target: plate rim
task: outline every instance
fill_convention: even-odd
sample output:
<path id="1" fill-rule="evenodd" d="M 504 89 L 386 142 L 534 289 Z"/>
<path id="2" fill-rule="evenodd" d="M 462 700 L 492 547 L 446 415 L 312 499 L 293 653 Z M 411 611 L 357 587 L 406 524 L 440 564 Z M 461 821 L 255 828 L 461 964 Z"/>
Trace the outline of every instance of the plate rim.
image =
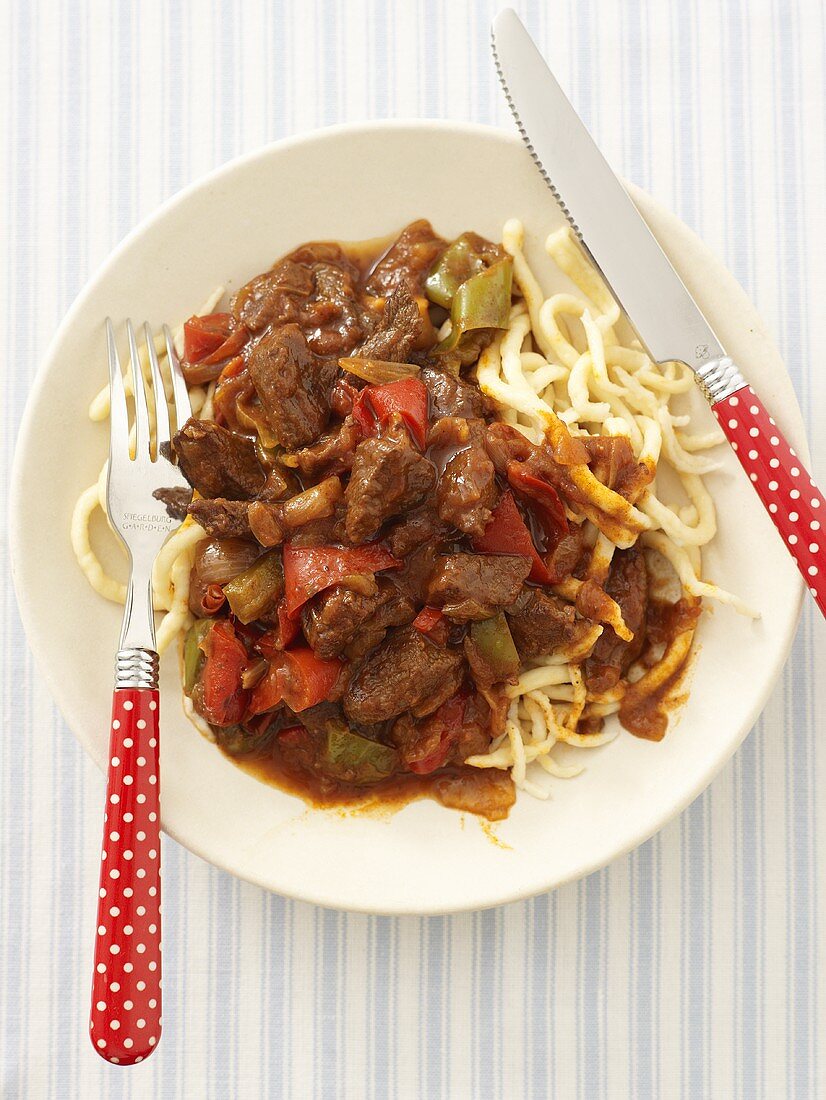
<path id="1" fill-rule="evenodd" d="M 67 718 L 60 700 L 59 678 L 51 670 L 34 627 L 33 608 L 21 580 L 19 566 L 25 524 L 21 472 L 25 444 L 35 429 L 35 413 L 46 378 L 47 368 L 76 317 L 132 242 L 148 231 L 154 223 L 188 200 L 189 196 L 254 162 L 305 144 L 323 141 L 328 137 L 365 132 L 435 130 L 504 141 L 522 148 L 522 139 L 501 127 L 446 119 L 409 118 L 340 123 L 271 141 L 232 159 L 193 180 L 150 211 L 111 250 L 87 279 L 52 336 L 32 380 L 15 441 L 9 497 L 9 543 L 10 571 L 27 644 L 56 707 L 79 743 L 103 771 L 104 763 L 92 749 L 85 733 Z M 493 897 L 494 891 L 480 891 L 466 902 L 449 905 L 346 906 L 319 891 L 283 893 L 262 875 L 243 873 L 202 848 L 197 837 L 189 836 L 185 828 L 170 827 L 162 815 L 161 826 L 166 833 L 192 853 L 237 878 L 286 897 L 340 911 L 399 916 L 443 915 L 488 909 L 537 896 L 590 875 L 639 847 L 682 813 L 704 791 L 742 745 L 766 705 L 788 659 L 800 621 L 805 590 L 803 579 L 797 576 L 797 595 L 773 674 L 756 691 L 746 719 L 721 756 L 714 757 L 687 792 L 607 858 L 594 858 L 570 874 Z M 712 254 L 716 266 L 739 291 L 757 317 L 763 319 L 733 274 L 700 237 L 664 204 L 639 187 L 623 180 L 637 206 L 646 206 L 688 244 Z M 792 433 L 798 448 L 810 464 L 804 417 L 792 385 L 794 400 L 783 410 L 794 422 Z M 790 383 L 792 379 L 769 332 L 765 333 Z"/>

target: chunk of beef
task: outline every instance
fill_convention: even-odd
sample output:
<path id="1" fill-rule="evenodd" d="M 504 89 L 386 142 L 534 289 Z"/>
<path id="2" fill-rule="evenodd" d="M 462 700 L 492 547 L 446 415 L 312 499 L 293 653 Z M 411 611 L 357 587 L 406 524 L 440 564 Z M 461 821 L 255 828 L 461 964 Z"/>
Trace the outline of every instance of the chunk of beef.
<path id="1" fill-rule="evenodd" d="M 169 517 L 183 522 L 187 514 L 187 510 L 192 496 L 191 490 L 184 487 L 171 487 L 156 489 L 151 496 L 163 503 Z"/>
<path id="2" fill-rule="evenodd" d="M 287 542 L 294 546 L 317 546 L 339 544 L 347 544 L 347 539 L 344 527 L 345 513 L 344 508 L 341 504 L 337 504 L 334 513 L 329 517 L 313 520 L 290 532 Z"/>
<path id="3" fill-rule="evenodd" d="M 320 476 L 344 472 L 352 468 L 355 450 L 361 438 L 361 433 L 353 417 L 348 415 L 337 429 L 319 439 L 317 443 L 296 452 L 292 457 L 297 467 L 305 478 L 314 479 Z"/>
<path id="4" fill-rule="evenodd" d="M 568 532 L 563 535 L 545 558 L 546 565 L 551 575 L 557 583 L 574 573 L 580 566 L 589 551 L 582 526 L 570 522 Z"/>
<path id="5" fill-rule="evenodd" d="M 450 417 L 480 418 L 491 415 L 494 408 L 478 387 L 467 383 L 451 374 L 431 366 L 426 366 L 421 369 L 420 377 L 428 392 L 433 418 Z"/>
<path id="6" fill-rule="evenodd" d="M 504 732 L 510 701 L 503 685 L 485 690 L 484 695 L 478 692 L 472 693 L 466 698 L 462 725 L 452 759 L 457 763 L 462 763 L 470 756 L 486 752 L 490 742 Z"/>
<path id="7" fill-rule="evenodd" d="M 498 497 L 494 466 L 485 449 L 485 423 L 479 419 L 468 420 L 457 417 L 444 417 L 436 422 L 430 433 L 428 441 L 430 447 L 449 454 L 439 479 L 436 496 L 438 513 L 441 519 L 470 536 L 482 536 Z"/>
<path id="8" fill-rule="evenodd" d="M 256 456 L 254 443 L 249 438 L 230 431 L 213 422 L 190 418 L 172 440 L 181 470 L 192 486 L 204 497 L 238 499 L 252 497 L 263 487 L 265 474 Z"/>
<path id="9" fill-rule="evenodd" d="M 574 606 L 538 588 L 525 588 L 513 605 L 506 612 L 513 639 L 522 660 L 551 655 L 558 649 L 574 644 L 592 627 L 590 622 L 577 618 Z"/>
<path id="10" fill-rule="evenodd" d="M 251 533 L 248 512 L 250 502 L 215 498 L 209 499 L 197 498 L 188 506 L 188 512 L 205 531 L 214 538 L 237 537 L 251 537 Z"/>
<path id="11" fill-rule="evenodd" d="M 411 771 L 424 775 L 451 763 L 462 763 L 468 756 L 486 751 L 491 741 L 490 722 L 491 711 L 484 699 L 477 695 L 461 692 L 450 697 L 445 704 L 424 717 L 416 719 L 412 713 L 406 713 L 397 718 L 390 733 L 390 738 L 398 749 L 403 764 Z"/>
<path id="12" fill-rule="evenodd" d="M 310 267 L 285 258 L 274 265 L 272 269 L 257 276 L 238 291 L 231 302 L 230 309 L 233 317 L 254 332 L 259 332 L 271 324 L 283 324 L 298 321 L 298 301 L 310 295 L 313 290 L 313 275 Z"/>
<path id="13" fill-rule="evenodd" d="M 302 629 L 307 640 L 318 657 L 330 659 L 339 655 L 365 620 L 369 618 L 382 599 L 377 586 L 373 592 L 361 592 L 342 585 L 336 585 L 318 594 L 303 607 L 301 614 Z"/>
<path id="14" fill-rule="evenodd" d="M 366 284 L 366 292 L 383 298 L 400 285 L 405 285 L 413 296 L 422 296 L 425 280 L 436 259 L 446 247 L 447 242 L 436 234 L 431 225 L 426 219 L 420 219 L 408 224 L 374 268 Z"/>
<path id="15" fill-rule="evenodd" d="M 404 283 L 395 289 L 387 300 L 378 326 L 355 353 L 358 357 L 394 362 L 405 362 L 421 334 L 423 325 L 417 304 Z"/>
<path id="16" fill-rule="evenodd" d="M 485 619 L 514 603 L 531 568 L 530 558 L 513 555 L 489 555 L 459 553 L 437 557 L 428 587 L 428 604 L 442 609 L 445 615 L 459 622 Z"/>
<path id="17" fill-rule="evenodd" d="M 317 655 L 325 659 L 337 657 L 353 642 L 360 643 L 365 635 L 372 644 L 366 647 L 364 652 L 382 640 L 388 627 L 412 621 L 415 611 L 412 604 L 387 579 L 381 578 L 372 593 L 361 593 L 339 584 L 320 593 L 302 608 L 302 627 L 307 640 Z"/>
<path id="18" fill-rule="evenodd" d="M 330 397 L 330 405 L 332 414 L 342 420 L 349 416 L 353 412 L 354 404 L 360 391 L 342 376 L 338 376 L 333 386 Z"/>
<path id="19" fill-rule="evenodd" d="M 420 502 L 434 487 L 436 475 L 433 465 L 411 446 L 409 437 L 398 414 L 393 414 L 386 435 L 365 440 L 357 447 L 349 483 L 345 492 L 347 535 L 352 542 L 360 543 L 374 535 L 386 520 L 407 510 Z"/>
<path id="20" fill-rule="evenodd" d="M 393 572 L 392 579 L 394 584 L 410 598 L 418 604 L 426 604 L 428 600 L 429 584 L 437 563 L 441 558 L 432 542 L 428 542 L 411 552 L 404 560 L 404 566 L 399 570 Z"/>
<path id="21" fill-rule="evenodd" d="M 433 685 L 432 689 L 423 695 L 411 711 L 414 718 L 421 718 L 431 714 L 439 708 L 458 692 L 465 677 L 465 664 L 460 660 L 455 666 L 448 670 L 440 681 Z M 428 637 L 431 644 L 438 645 L 440 641 L 431 633 Z"/>
<path id="22" fill-rule="evenodd" d="M 346 645 L 345 654 L 349 660 L 355 661 L 364 656 L 383 641 L 389 628 L 410 624 L 416 616 L 416 609 L 412 601 L 407 597 L 388 579 L 380 578 L 378 582 L 382 599 L 371 616 L 363 623 L 353 639 Z"/>
<path id="23" fill-rule="evenodd" d="M 255 333 L 289 324 L 298 324 L 306 335 L 310 348 L 319 355 L 336 356 L 348 354 L 364 337 L 363 311 L 358 300 L 358 270 L 339 245 L 331 242 L 315 242 L 303 246 L 277 262 L 271 270 L 258 276 L 239 290 L 230 306 L 233 317 Z"/>
<path id="24" fill-rule="evenodd" d="M 299 323 L 306 336 L 310 348 L 320 356 L 347 356 L 363 339 L 365 328 L 363 311 L 357 300 L 356 279 L 351 265 L 337 263 L 315 263 L 313 267 L 314 290 L 312 295 L 299 306 Z"/>
<path id="25" fill-rule="evenodd" d="M 612 689 L 631 664 L 641 653 L 645 638 L 645 621 L 648 598 L 648 577 L 643 551 L 636 546 L 624 551 L 615 551 L 604 590 L 620 607 L 625 623 L 634 636 L 630 642 L 622 641 L 610 626 L 606 625 L 591 654 L 585 661 L 586 686 L 594 693 L 602 693 Z"/>
<path id="26" fill-rule="evenodd" d="M 369 724 L 388 720 L 433 698 L 445 681 L 453 679 L 461 668 L 462 660 L 460 655 L 435 645 L 411 625 L 395 630 L 386 641 L 369 655 L 353 677 L 344 696 L 343 705 L 348 718 L 355 722 Z"/>
<path id="27" fill-rule="evenodd" d="M 448 533 L 448 525 L 442 521 L 430 503 L 426 503 L 411 511 L 389 529 L 384 539 L 392 555 L 403 560 L 424 544 L 437 542 Z"/>
<path id="28" fill-rule="evenodd" d="M 329 395 L 338 369 L 335 361 L 322 359 L 312 352 L 301 329 L 296 324 L 289 324 L 267 333 L 249 352 L 248 368 L 262 407 L 279 442 L 287 449 L 295 449 L 312 442 L 320 435 L 329 418 Z"/>

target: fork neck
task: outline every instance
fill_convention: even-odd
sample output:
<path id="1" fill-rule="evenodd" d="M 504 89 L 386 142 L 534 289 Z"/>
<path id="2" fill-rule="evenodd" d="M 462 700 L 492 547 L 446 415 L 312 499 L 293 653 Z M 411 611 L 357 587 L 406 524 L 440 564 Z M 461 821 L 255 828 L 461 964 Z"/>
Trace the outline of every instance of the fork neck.
<path id="1" fill-rule="evenodd" d="M 158 656 L 156 652 L 151 575 L 151 568 L 138 568 L 133 564 L 132 575 L 127 589 L 123 621 L 116 663 L 116 688 L 156 689 L 158 685 Z"/>

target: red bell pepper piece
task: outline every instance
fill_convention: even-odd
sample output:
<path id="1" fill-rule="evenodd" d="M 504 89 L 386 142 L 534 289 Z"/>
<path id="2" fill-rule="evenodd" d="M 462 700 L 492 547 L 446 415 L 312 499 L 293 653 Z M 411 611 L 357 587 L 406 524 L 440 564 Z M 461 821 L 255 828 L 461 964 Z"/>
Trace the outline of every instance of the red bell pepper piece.
<path id="1" fill-rule="evenodd" d="M 353 400 L 352 409 L 352 415 L 363 436 L 367 437 L 377 434 L 378 428 L 378 422 L 369 399 L 369 386 L 362 389 Z"/>
<path id="2" fill-rule="evenodd" d="M 236 355 L 226 363 L 218 377 L 217 382 L 222 382 L 235 377 L 243 371 L 246 365 L 244 358 L 240 355 Z"/>
<path id="3" fill-rule="evenodd" d="M 415 774 L 429 774 L 444 765 L 463 725 L 466 697 L 466 693 L 459 693 L 448 700 L 426 721 L 428 740 L 432 740 L 432 746 L 427 754 L 417 759 L 407 759 L 407 765 Z"/>
<path id="4" fill-rule="evenodd" d="M 245 711 L 249 693 L 242 688 L 242 674 L 248 663 L 247 652 L 229 620 L 218 620 L 210 629 L 201 645 L 205 655 L 201 679 L 204 718 L 216 725 L 223 727 L 234 725 L 240 721 Z"/>
<path id="5" fill-rule="evenodd" d="M 414 440 L 422 450 L 425 446 L 428 426 L 427 389 L 418 378 L 406 378 L 380 386 L 370 387 L 370 401 L 380 423 L 385 424 L 393 413 L 399 413 L 404 421 Z"/>
<path id="6" fill-rule="evenodd" d="M 482 535 L 473 539 L 474 549 L 485 553 L 522 555 L 531 559 L 532 566 L 529 578 L 537 583 L 546 584 L 550 582 L 550 574 L 534 543 L 529 530 L 517 507 L 512 493 L 508 491 L 502 495 Z"/>
<path id="7" fill-rule="evenodd" d="M 286 609 L 291 618 L 295 618 L 303 604 L 315 594 L 340 582 L 348 576 L 367 573 L 374 573 L 385 569 L 401 567 L 402 562 L 391 555 L 388 550 L 378 543 L 352 548 L 343 548 L 332 546 L 310 547 L 297 547 L 286 543 L 282 555 L 284 575 Z"/>
<path id="8" fill-rule="evenodd" d="M 418 614 L 414 620 L 412 625 L 423 634 L 428 634 L 445 618 L 441 610 L 427 606 L 425 606 Z"/>
<path id="9" fill-rule="evenodd" d="M 231 332 L 220 345 L 200 360 L 202 365 L 215 365 L 238 355 L 247 342 L 248 336 L 247 329 L 241 326 Z"/>
<path id="10" fill-rule="evenodd" d="M 204 611 L 208 615 L 215 615 L 223 607 L 226 602 L 226 597 L 221 586 L 216 583 L 207 585 L 204 595 L 201 600 L 201 605 Z"/>
<path id="11" fill-rule="evenodd" d="M 428 401 L 426 388 L 419 378 L 411 377 L 382 385 L 364 387 L 354 403 L 353 414 L 364 435 L 376 434 L 377 426 L 385 426 L 393 413 L 399 413 L 412 437 L 421 450 L 425 449 L 428 427 Z"/>
<path id="12" fill-rule="evenodd" d="M 266 631 L 257 638 L 254 644 L 254 648 L 265 657 L 271 659 L 276 653 L 287 649 L 301 631 L 299 618 L 291 618 L 287 611 L 286 602 L 283 597 L 276 606 L 278 623 L 277 628 Z"/>
<path id="13" fill-rule="evenodd" d="M 295 712 L 303 711 L 326 699 L 331 691 L 341 671 L 342 662 L 338 660 L 321 660 L 308 646 L 300 646 L 275 655 L 266 674 L 253 689 L 249 704 L 249 713 L 257 714 L 271 709 L 283 701 Z"/>
<path id="14" fill-rule="evenodd" d="M 230 313 L 214 313 L 209 315 L 192 317 L 184 323 L 184 360 L 189 363 L 198 363 L 222 346 L 230 334 L 232 319 Z"/>
<path id="15" fill-rule="evenodd" d="M 508 481 L 515 490 L 528 497 L 538 505 L 557 529 L 548 531 L 549 537 L 553 537 L 557 540 L 568 531 L 568 523 L 563 502 L 553 485 L 531 473 L 525 462 L 509 461 L 507 467 Z"/>
<path id="16" fill-rule="evenodd" d="M 300 621 L 296 618 L 292 618 L 289 613 L 287 607 L 286 600 L 282 597 L 277 607 L 278 629 L 278 639 L 280 643 L 279 649 L 287 649 L 300 632 Z"/>
<path id="17" fill-rule="evenodd" d="M 292 748 L 299 746 L 307 737 L 307 731 L 302 725 L 298 725 L 281 729 L 277 734 L 278 741 L 283 747 Z"/>

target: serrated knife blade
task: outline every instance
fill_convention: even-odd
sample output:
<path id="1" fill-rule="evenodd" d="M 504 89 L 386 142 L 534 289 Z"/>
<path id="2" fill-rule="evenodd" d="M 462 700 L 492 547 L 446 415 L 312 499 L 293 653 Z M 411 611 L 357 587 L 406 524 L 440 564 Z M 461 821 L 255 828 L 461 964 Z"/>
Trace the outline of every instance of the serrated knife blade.
<path id="1" fill-rule="evenodd" d="M 826 500 L 733 360 L 726 355 L 717 336 L 677 274 L 560 87 L 515 11 L 505 8 L 492 25 L 492 45 L 497 71 L 518 127 L 532 157 L 652 358 L 660 363 L 680 359 L 691 367 L 720 425 L 821 610 L 826 615 Z"/>
<path id="2" fill-rule="evenodd" d="M 722 345 L 697 306 L 551 72 L 516 12 L 506 8 L 493 20 L 492 45 L 497 71 L 517 126 L 540 171 L 654 360 L 660 361 L 681 359 L 693 367 L 724 355 Z"/>

